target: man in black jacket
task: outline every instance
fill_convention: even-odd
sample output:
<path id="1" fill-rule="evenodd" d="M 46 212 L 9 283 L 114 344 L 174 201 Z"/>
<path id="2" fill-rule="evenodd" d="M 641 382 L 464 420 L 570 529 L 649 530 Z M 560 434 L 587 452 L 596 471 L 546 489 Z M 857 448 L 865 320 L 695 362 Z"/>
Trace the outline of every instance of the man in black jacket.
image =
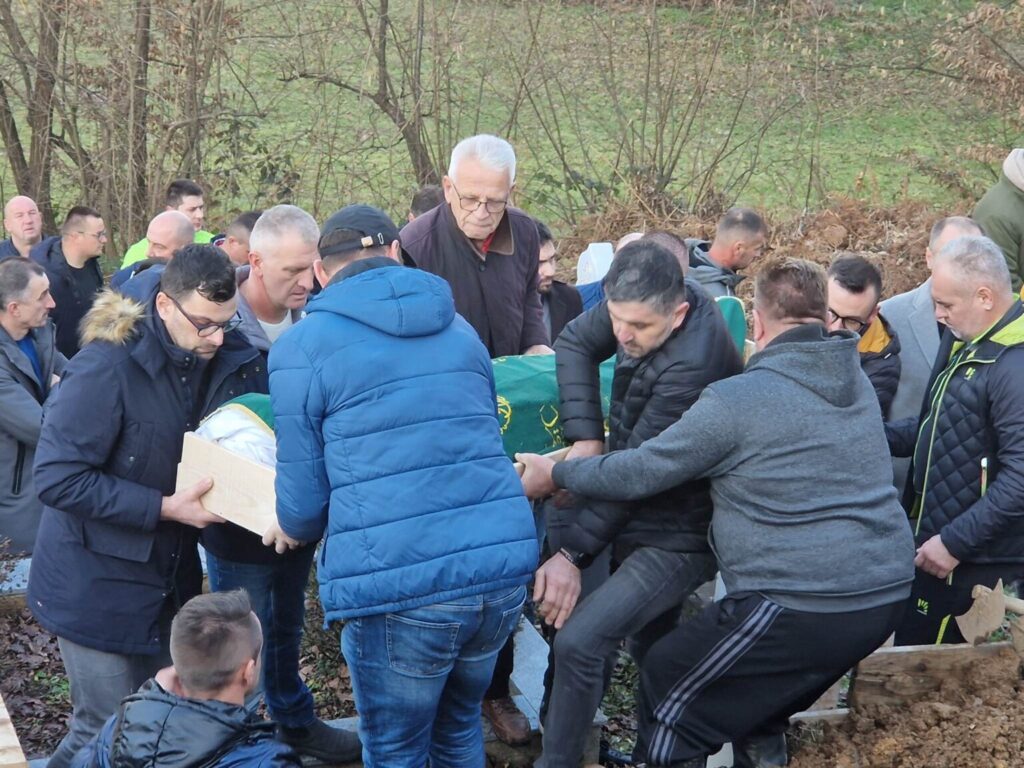
<path id="1" fill-rule="evenodd" d="M 836 256 L 828 270 L 828 329 L 833 332 L 843 329 L 859 334 L 858 350 L 862 369 L 868 377 L 876 393 L 883 418 L 887 417 L 898 387 L 901 369 L 899 340 L 894 330 L 879 312 L 879 302 L 882 290 L 882 275 L 876 266 L 859 254 L 846 253 Z"/>
<path id="2" fill-rule="evenodd" d="M 626 637 L 633 638 L 633 654 L 639 658 L 660 635 L 673 627 L 685 597 L 714 575 L 714 559 L 708 547 L 707 534 L 712 509 L 707 480 L 700 479 L 632 504 L 582 500 L 577 521 L 561 533 L 561 548 L 538 570 L 535 597 L 546 620 L 560 630 L 554 642 L 555 671 L 544 726 L 543 753 L 537 765 L 575 767 L 581 758 L 586 733 L 600 700 L 605 661 Z M 622 248 L 603 282 L 607 300 L 569 324 L 556 344 L 556 361 L 561 399 L 561 417 L 566 439 L 574 443 L 570 458 L 602 453 L 604 426 L 600 403 L 598 364 L 617 353 L 609 419 L 608 450 L 633 449 L 677 421 L 709 384 L 742 371 L 739 354 L 712 299 L 698 287 L 686 283 L 676 258 L 660 245 L 642 240 Z M 574 608 L 553 613 L 544 604 L 564 604 L 561 594 L 580 594 L 580 569 L 608 546 L 618 567 L 609 579 Z"/>
<path id="3" fill-rule="evenodd" d="M 557 247 L 550 229 L 543 222 L 535 220 L 540 240 L 539 261 L 537 290 L 541 300 L 544 321 L 551 341 L 556 340 L 567 324 L 581 314 L 583 310 L 580 292 L 574 287 L 555 279 L 558 263 Z"/>
<path id="4" fill-rule="evenodd" d="M 145 765 L 154 768 L 239 768 L 246 765 L 267 768 L 299 768 L 301 761 L 289 747 L 274 738 L 274 724 L 246 708 L 245 699 L 258 685 L 262 635 L 260 625 L 244 590 L 194 596 L 172 620 L 170 651 L 174 666 L 163 669 L 121 704 L 117 714 L 110 718 L 98 736 L 76 755 L 72 768 L 116 768 L 127 765 Z"/>
<path id="5" fill-rule="evenodd" d="M 49 761 L 52 768 L 63 768 L 114 712 L 122 699 L 168 663 L 169 623 L 179 607 L 201 590 L 202 577 L 197 548 L 198 529 L 223 520 L 207 512 L 199 500 L 211 486 L 209 478 L 176 493 L 175 482 L 183 435 L 223 402 L 249 391 L 267 392 L 267 376 L 262 358 L 237 328 L 234 268 L 221 250 L 204 244 L 184 247 L 162 273 L 159 286 L 144 304 L 110 291 L 99 297 L 83 323 L 82 350 L 68 365 L 44 421 L 36 455 L 34 482 L 44 508 L 29 578 L 27 602 L 40 625 L 57 636 L 71 688 L 73 715 L 69 731 Z"/>
<path id="6" fill-rule="evenodd" d="M 79 325 L 103 286 L 103 279 L 98 260 L 107 241 L 107 234 L 101 214 L 93 208 L 77 206 L 70 209 L 62 226 L 61 235 L 44 239 L 31 249 L 30 258 L 45 268 L 50 284 L 50 290 L 56 305 L 51 315 L 57 330 L 57 347 L 69 360 L 79 350 Z"/>
<path id="7" fill-rule="evenodd" d="M 934 258 L 931 288 L 937 320 L 946 325 L 920 417 L 886 425 L 893 456 L 913 456 L 904 505 L 914 521 L 917 572 L 905 619 L 896 634 L 897 645 L 964 642 L 952 618 L 970 608 L 972 588 L 979 583 L 992 588 L 999 578 L 1009 581 L 1024 577 L 1024 387 L 1024 308 L 1012 290 L 1009 270 L 998 246 L 986 237 L 971 236 L 954 239 Z"/>

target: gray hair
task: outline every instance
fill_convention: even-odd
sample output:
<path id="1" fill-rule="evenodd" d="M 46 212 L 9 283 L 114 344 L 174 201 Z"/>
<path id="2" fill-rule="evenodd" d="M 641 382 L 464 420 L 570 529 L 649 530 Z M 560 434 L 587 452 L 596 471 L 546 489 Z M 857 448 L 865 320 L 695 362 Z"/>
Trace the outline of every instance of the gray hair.
<path id="1" fill-rule="evenodd" d="M 5 312 L 9 303 L 22 300 L 33 277 L 45 274 L 43 268 L 35 262 L 21 257 L 13 257 L 0 262 L 0 312 Z"/>
<path id="2" fill-rule="evenodd" d="M 320 237 L 319 227 L 311 215 L 295 205 L 281 204 L 268 209 L 261 214 L 252 229 L 250 236 L 250 250 L 265 256 L 273 253 L 273 248 L 285 232 L 296 234 L 304 243 L 316 246 Z"/>
<path id="3" fill-rule="evenodd" d="M 969 217 L 961 216 L 950 216 L 938 220 L 933 226 L 930 232 L 928 246 L 933 252 L 937 243 L 947 232 L 951 228 L 961 236 L 981 236 L 985 234 L 979 224 Z"/>
<path id="4" fill-rule="evenodd" d="M 649 305 L 651 309 L 661 315 L 669 314 L 686 299 L 686 291 L 683 273 L 675 256 L 664 247 L 652 241 L 643 239 L 626 245 L 618 252 L 602 282 L 606 298 L 610 301 L 621 302 L 639 302 Z"/>
<path id="5" fill-rule="evenodd" d="M 984 236 L 963 236 L 950 241 L 935 257 L 934 267 L 948 263 L 962 284 L 973 287 L 987 286 L 997 293 L 1012 295 L 1012 283 L 1010 273 L 1004 256 L 1000 248 L 990 239 Z"/>
<path id="6" fill-rule="evenodd" d="M 451 179 L 456 176 L 460 162 L 467 158 L 475 158 L 481 165 L 496 171 L 507 171 L 510 184 L 514 183 L 516 174 L 516 158 L 514 150 L 510 143 L 503 139 L 489 134 L 481 134 L 461 140 L 452 151 L 447 174 Z"/>

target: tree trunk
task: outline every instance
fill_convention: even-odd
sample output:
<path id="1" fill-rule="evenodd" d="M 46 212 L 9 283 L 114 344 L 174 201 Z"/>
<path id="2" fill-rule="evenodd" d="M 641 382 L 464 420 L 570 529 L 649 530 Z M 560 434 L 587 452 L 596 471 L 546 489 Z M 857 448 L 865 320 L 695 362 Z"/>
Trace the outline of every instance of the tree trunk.
<path id="1" fill-rule="evenodd" d="M 29 157 L 29 187 L 26 193 L 35 200 L 42 214 L 44 231 L 56 231 L 56 224 L 51 198 L 53 104 L 55 85 L 59 61 L 61 28 L 66 9 L 66 0 L 52 0 L 39 4 L 39 43 L 36 58 L 35 81 L 31 98 L 28 103 L 28 123 L 31 133 L 31 143 Z"/>
<path id="2" fill-rule="evenodd" d="M 129 96 L 129 150 L 128 157 L 130 165 L 127 208 L 133 231 L 144 228 L 150 213 L 148 203 L 148 150 L 147 145 L 148 95 L 148 68 L 150 56 L 151 24 L 151 0 L 136 0 L 134 40 L 131 62 L 131 76 L 132 84 Z"/>

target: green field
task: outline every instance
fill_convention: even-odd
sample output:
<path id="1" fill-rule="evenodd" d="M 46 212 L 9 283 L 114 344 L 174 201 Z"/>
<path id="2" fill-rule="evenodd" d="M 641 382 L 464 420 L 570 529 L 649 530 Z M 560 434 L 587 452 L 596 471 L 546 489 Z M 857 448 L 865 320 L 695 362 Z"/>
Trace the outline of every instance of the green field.
<path id="1" fill-rule="evenodd" d="M 933 47 L 977 4 L 952 0 L 859 3 L 846 0 L 676 3 L 653 12 L 643 3 L 523 2 L 403 2 L 391 3 L 388 31 L 388 73 L 398 105 L 423 115 L 423 140 L 436 168 L 442 170 L 453 141 L 476 131 L 492 131 L 511 138 L 520 156 L 518 203 L 540 216 L 569 227 L 583 214 L 599 210 L 605 196 L 638 197 L 663 209 L 704 209 L 740 201 L 782 215 L 820 206 L 829 195 L 853 196 L 883 206 L 912 197 L 943 205 L 980 193 L 992 180 L 999 158 L 1024 135 L 1018 104 L 985 101 L 948 76 Z M 353 3 L 269 1 L 227 5 L 222 50 L 202 99 L 220 109 L 218 119 L 207 122 L 198 149 L 172 146 L 148 170 L 154 188 L 188 167 L 174 152 L 199 156 L 199 179 L 211 188 L 213 229 L 236 211 L 288 200 L 323 217 L 344 203 L 375 202 L 400 217 L 417 185 L 404 141 L 395 126 L 368 97 L 306 77 L 332 78 L 371 92 L 378 87 L 374 7 L 368 4 L 369 36 Z M 58 211 L 90 197 L 65 162 L 55 172 L 53 198 Z M 150 70 L 154 93 L 179 74 L 155 63 Z M 411 96 L 418 29 L 421 99 L 417 107 Z M 105 20 L 114 32 L 130 37 L 131 14 Z M 12 173 L 6 163 L 0 167 L 0 192 L 14 194 Z M 157 145 L 173 112 L 155 120 L 150 144 Z M 89 61 L 103 58 L 83 41 L 77 55 Z M 98 142 L 101 128 L 87 123 L 83 132 Z"/>

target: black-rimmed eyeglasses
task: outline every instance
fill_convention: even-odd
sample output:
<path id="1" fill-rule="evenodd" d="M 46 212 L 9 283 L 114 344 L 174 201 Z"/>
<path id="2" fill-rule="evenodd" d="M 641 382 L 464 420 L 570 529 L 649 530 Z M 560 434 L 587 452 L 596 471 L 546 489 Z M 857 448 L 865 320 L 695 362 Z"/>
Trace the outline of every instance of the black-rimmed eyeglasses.
<path id="1" fill-rule="evenodd" d="M 495 214 L 502 213 L 508 205 L 509 200 L 482 200 L 475 197 L 466 197 L 461 195 L 452 182 L 452 187 L 455 191 L 463 210 L 467 212 L 475 212 L 482 204 L 488 213 Z"/>
<path id="2" fill-rule="evenodd" d="M 212 322 L 201 323 L 188 313 L 174 297 L 168 294 L 164 294 L 190 323 L 194 326 L 199 337 L 204 338 L 214 335 L 218 330 L 227 333 L 238 328 L 243 322 L 241 317 L 237 314 L 227 321 L 222 323 Z"/>

